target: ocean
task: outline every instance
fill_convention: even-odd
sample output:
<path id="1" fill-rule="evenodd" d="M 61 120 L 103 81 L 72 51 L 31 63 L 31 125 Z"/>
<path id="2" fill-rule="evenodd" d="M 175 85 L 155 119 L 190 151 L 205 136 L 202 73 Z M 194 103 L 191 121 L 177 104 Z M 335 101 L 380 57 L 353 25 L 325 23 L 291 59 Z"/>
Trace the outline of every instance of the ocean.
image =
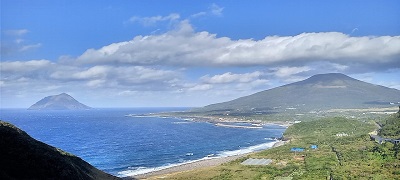
<path id="1" fill-rule="evenodd" d="M 276 142 L 276 138 L 280 138 L 286 128 L 275 125 L 267 125 L 257 129 L 233 128 L 217 126 L 206 122 L 194 122 L 176 118 L 133 116 L 127 116 L 161 112 L 188 110 L 188 108 L 121 108 L 119 109 L 97 109 L 77 111 L 40 111 L 20 109 L 0 109 L 0 119 L 13 124 L 25 131 L 33 138 L 59 148 L 76 155 L 98 168 L 111 174 L 121 177 L 140 174 L 202 159 L 207 159 L 210 154 L 215 156 L 211 158 L 224 157 L 256 151 L 269 148 Z"/>

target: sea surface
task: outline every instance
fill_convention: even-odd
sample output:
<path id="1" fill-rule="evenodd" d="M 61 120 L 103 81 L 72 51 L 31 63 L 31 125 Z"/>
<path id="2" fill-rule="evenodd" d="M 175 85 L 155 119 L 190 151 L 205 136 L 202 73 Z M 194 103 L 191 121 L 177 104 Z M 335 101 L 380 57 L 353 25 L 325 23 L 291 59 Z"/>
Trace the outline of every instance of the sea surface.
<path id="1" fill-rule="evenodd" d="M 214 124 L 203 122 L 194 122 L 176 118 L 146 117 L 136 115 L 160 112 L 177 111 L 187 110 L 189 108 L 132 108 L 128 109 L 97 109 L 77 111 L 40 111 L 20 109 L 0 109 L 0 119 L 13 124 L 25 131 L 31 136 L 36 139 L 74 154 L 80 157 L 94 166 L 108 173 L 121 177 L 140 174 L 202 159 L 223 157 L 246 153 L 270 148 L 283 133 L 286 128 L 275 125 L 269 125 L 259 129 L 232 128 L 215 126 Z M 212 157 L 206 156 L 215 155 Z"/>

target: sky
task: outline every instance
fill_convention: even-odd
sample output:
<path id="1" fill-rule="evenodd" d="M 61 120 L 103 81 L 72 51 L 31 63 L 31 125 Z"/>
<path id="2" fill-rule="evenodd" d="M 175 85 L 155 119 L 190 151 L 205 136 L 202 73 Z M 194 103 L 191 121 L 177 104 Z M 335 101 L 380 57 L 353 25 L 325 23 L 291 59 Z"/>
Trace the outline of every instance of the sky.
<path id="1" fill-rule="evenodd" d="M 1 45 L 0 108 L 26 108 L 46 96 L 67 93 L 79 101 L 91 107 L 197 107 L 226 101 L 308 78 L 313 75 L 324 73 L 342 73 L 367 82 L 400 90 L 400 1 L 374 0 L 346 0 L 324 1 L 314 0 L 224 1 L 132 0 L 96 1 L 60 0 L 56 1 L 44 0 L 1 0 Z"/>

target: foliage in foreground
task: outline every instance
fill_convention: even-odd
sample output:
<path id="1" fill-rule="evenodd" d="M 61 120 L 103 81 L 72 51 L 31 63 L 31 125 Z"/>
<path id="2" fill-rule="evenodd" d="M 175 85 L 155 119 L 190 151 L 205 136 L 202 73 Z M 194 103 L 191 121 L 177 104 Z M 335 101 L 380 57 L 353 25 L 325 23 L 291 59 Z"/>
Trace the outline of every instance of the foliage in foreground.
<path id="1" fill-rule="evenodd" d="M 331 177 L 334 179 L 400 179 L 400 162 L 399 145 L 394 145 L 390 143 L 378 144 L 370 139 L 368 133 L 372 131 L 377 127 L 370 123 L 365 123 L 355 120 L 351 120 L 343 118 L 329 118 L 316 121 L 298 123 L 288 128 L 285 133 L 285 137 L 291 140 L 285 145 L 275 148 L 250 155 L 247 157 L 216 167 L 212 167 L 186 172 L 176 174 L 166 178 L 175 179 L 328 179 Z M 239 164 L 247 158 L 269 158 L 273 160 L 273 163 L 267 166 L 246 166 Z M 307 149 L 303 152 L 294 153 L 289 150 L 293 147 L 302 147 Z M 318 149 L 314 150 L 310 149 L 311 144 L 318 144 Z M 337 134 L 346 134 L 349 136 L 337 136 Z"/>
<path id="2" fill-rule="evenodd" d="M 382 127 L 379 132 L 379 135 L 390 138 L 400 139 L 400 109 L 399 112 L 390 116 L 381 123 L 382 125 Z"/>

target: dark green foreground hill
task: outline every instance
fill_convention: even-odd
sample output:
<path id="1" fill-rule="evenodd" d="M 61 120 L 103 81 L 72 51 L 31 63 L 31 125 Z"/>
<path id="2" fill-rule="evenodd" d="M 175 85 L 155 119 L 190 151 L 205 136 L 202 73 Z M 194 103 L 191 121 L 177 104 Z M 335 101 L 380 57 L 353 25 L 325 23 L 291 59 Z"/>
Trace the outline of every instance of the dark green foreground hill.
<path id="1" fill-rule="evenodd" d="M 99 170 L 80 158 L 61 150 L 36 140 L 31 137 L 25 132 L 11 124 L 0 120 L 0 179 L 6 180 L 9 179 L 38 179 L 42 180 L 49 179 L 71 179 L 75 180 L 98 179 L 120 179 Z"/>

